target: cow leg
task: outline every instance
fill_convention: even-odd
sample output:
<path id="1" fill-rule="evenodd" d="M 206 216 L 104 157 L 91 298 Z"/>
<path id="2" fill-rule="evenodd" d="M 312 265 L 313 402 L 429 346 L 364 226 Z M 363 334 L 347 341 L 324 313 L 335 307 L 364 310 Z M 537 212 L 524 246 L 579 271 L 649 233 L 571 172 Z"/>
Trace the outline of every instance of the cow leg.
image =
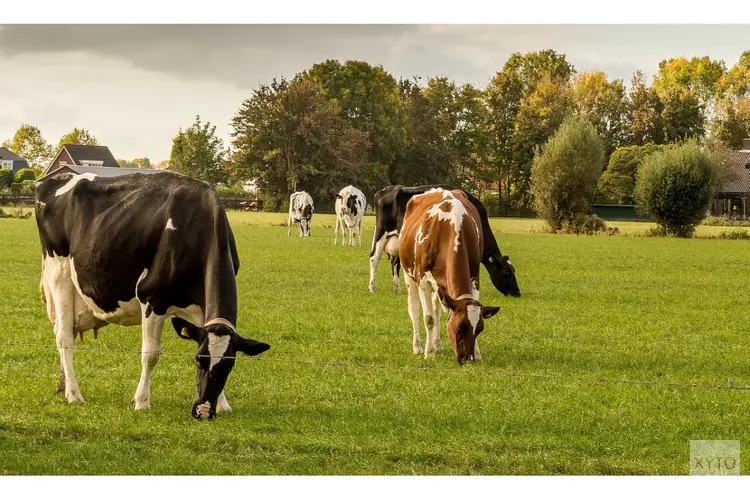
<path id="1" fill-rule="evenodd" d="M 292 219 L 291 212 L 288 217 L 288 236 L 291 236 L 291 229 Z"/>
<path id="2" fill-rule="evenodd" d="M 219 396 L 217 402 L 217 412 L 231 412 L 232 410 L 226 399 L 226 397 L 224 392 L 223 389 Z"/>
<path id="3" fill-rule="evenodd" d="M 437 350 L 435 338 L 439 328 L 435 311 L 433 307 L 432 298 L 432 294 L 436 292 L 428 281 L 423 281 L 419 288 L 419 292 L 423 313 L 424 322 L 427 333 L 426 338 L 425 359 L 435 356 Z"/>
<path id="4" fill-rule="evenodd" d="M 161 335 L 166 316 L 161 316 L 154 313 L 150 306 L 146 304 L 141 304 L 142 314 L 142 368 L 140 380 L 134 397 L 135 409 L 137 410 L 150 408 L 150 381 L 151 375 L 158 361 L 161 354 Z"/>
<path id="5" fill-rule="evenodd" d="M 358 228 L 359 245 L 362 246 L 362 227 L 363 219 L 361 218 L 358 222 L 357 228 Z"/>
<path id="6" fill-rule="evenodd" d="M 405 279 L 408 298 L 408 310 L 410 318 L 412 322 L 413 334 L 413 353 L 417 355 L 423 352 L 420 335 L 419 326 L 419 288 L 415 281 L 408 276 L 405 275 Z"/>
<path id="7" fill-rule="evenodd" d="M 377 236 L 377 229 L 373 241 L 373 248 L 370 257 L 370 271 L 369 292 L 375 292 L 375 283 L 377 268 L 383 253 L 385 247 L 386 241 L 385 235 L 383 233 L 378 240 Z"/>
<path id="8" fill-rule="evenodd" d="M 337 213 L 336 220 L 334 245 L 337 245 L 338 235 L 339 228 L 340 222 L 340 218 Z M 343 233 L 342 236 L 343 238 Z"/>
<path id="9" fill-rule="evenodd" d="M 66 388 L 66 384 L 65 373 L 62 358 L 60 360 L 59 372 L 59 376 L 57 388 L 57 392 L 60 393 L 65 393 Z"/>
<path id="10" fill-rule="evenodd" d="M 401 290 L 400 285 L 399 270 L 400 272 L 400 257 L 396 256 L 391 257 L 392 277 L 393 285 L 395 293 L 400 293 Z"/>
<path id="11" fill-rule="evenodd" d="M 481 356 L 478 345 L 478 339 L 475 338 L 474 351 L 474 360 L 476 361 L 481 360 Z"/>
<path id="12" fill-rule="evenodd" d="M 354 227 L 352 226 L 350 227 L 349 228 L 349 246 L 353 246 L 354 242 Z"/>
<path id="13" fill-rule="evenodd" d="M 432 293 L 432 304 L 436 319 L 435 324 L 436 332 L 435 339 L 435 344 L 436 350 L 442 350 L 442 345 L 440 331 L 440 324 L 442 308 L 442 305 L 439 299 L 438 293 L 436 291 Z"/>

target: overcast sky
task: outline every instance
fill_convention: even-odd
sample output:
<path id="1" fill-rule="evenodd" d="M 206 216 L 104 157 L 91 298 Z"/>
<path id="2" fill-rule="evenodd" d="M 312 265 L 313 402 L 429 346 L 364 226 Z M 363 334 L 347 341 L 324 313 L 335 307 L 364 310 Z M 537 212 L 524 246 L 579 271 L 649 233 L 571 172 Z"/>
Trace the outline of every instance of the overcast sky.
<path id="1" fill-rule="evenodd" d="M 395 76 L 445 76 L 484 87 L 510 54 L 550 48 L 565 54 L 578 71 L 597 69 L 628 82 L 637 68 L 652 76 L 660 60 L 671 57 L 701 55 L 724 60 L 730 68 L 744 50 L 750 49 L 750 25 L 689 26 L 629 25 L 264 25 L 120 25 L 96 26 L 17 25 L 0 27 L 0 141 L 11 137 L 21 122 L 38 126 L 49 142 L 56 144 L 61 136 L 75 127 L 87 128 L 120 159 L 148 156 L 154 163 L 168 158 L 172 139 L 180 127 L 188 127 L 196 114 L 216 125 L 218 132 L 228 145 L 231 118 L 253 87 L 282 75 L 288 77 L 324 59 L 358 59 L 381 65 Z"/>

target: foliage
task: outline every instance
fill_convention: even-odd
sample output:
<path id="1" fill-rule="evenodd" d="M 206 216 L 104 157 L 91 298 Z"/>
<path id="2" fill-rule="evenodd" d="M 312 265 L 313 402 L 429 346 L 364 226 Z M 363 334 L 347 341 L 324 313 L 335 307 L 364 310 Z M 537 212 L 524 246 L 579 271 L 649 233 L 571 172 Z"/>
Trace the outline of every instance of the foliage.
<path id="1" fill-rule="evenodd" d="M 607 235 L 611 236 L 619 234 L 619 228 L 615 226 L 609 228 L 603 219 L 596 215 L 587 215 L 579 213 L 575 215 L 572 219 L 564 221 L 558 232 L 565 234 L 592 235 L 599 234 Z"/>
<path id="2" fill-rule="evenodd" d="M 15 173 L 14 182 L 21 183 L 27 180 L 35 180 L 37 176 L 35 171 L 30 168 L 24 168 Z"/>
<path id="3" fill-rule="evenodd" d="M 613 151 L 625 143 L 626 133 L 627 105 L 625 86 L 621 80 L 608 81 L 606 74 L 600 71 L 583 73 L 574 80 L 572 97 L 577 116 L 584 119 L 593 125 L 604 142 L 605 158 L 609 158 Z"/>
<path id="4" fill-rule="evenodd" d="M 488 121 L 486 129 L 488 147 L 487 161 L 493 174 L 492 179 L 498 181 L 498 190 L 504 214 L 516 213 L 532 207 L 532 200 L 530 188 L 532 163 L 535 149 L 543 145 L 557 129 L 572 106 L 569 81 L 575 70 L 567 61 L 564 55 L 550 49 L 525 54 L 515 53 L 511 55 L 501 71 L 497 73 L 486 90 Z"/>
<path id="5" fill-rule="evenodd" d="M 0 169 L 0 189 L 5 189 L 9 188 L 14 181 L 14 174 L 12 170 L 8 169 Z"/>
<path id="6" fill-rule="evenodd" d="M 642 145 L 650 143 L 661 144 L 665 141 L 664 119 L 662 115 L 664 106 L 657 92 L 646 84 L 644 74 L 640 71 L 636 71 L 632 79 L 628 99 L 626 138 L 627 143 L 633 145 Z"/>
<path id="7" fill-rule="evenodd" d="M 244 190 L 241 184 L 236 184 L 232 185 L 222 186 L 217 186 L 216 190 L 218 195 L 221 197 L 232 198 L 248 198 L 248 193 L 244 191 Z"/>
<path id="8" fill-rule="evenodd" d="M 315 199 L 319 197 L 332 198 L 342 186 L 362 180 L 367 145 L 366 134 L 352 126 L 348 120 L 343 118 L 337 101 L 326 98 L 320 83 L 314 78 L 308 76 L 291 81 L 275 79 L 271 85 L 261 85 L 243 104 L 231 123 L 234 129 L 230 164 L 233 178 L 239 180 L 257 178 L 259 186 L 265 193 L 286 198 L 296 189 L 307 189 Z"/>
<path id="9" fill-rule="evenodd" d="M 62 136 L 58 143 L 57 148 L 55 152 L 60 150 L 64 144 L 87 145 L 96 146 L 100 144 L 94 135 L 86 129 L 76 127 L 70 132 Z"/>
<path id="10" fill-rule="evenodd" d="M 598 185 L 599 190 L 608 201 L 620 204 L 633 204 L 635 200 L 633 194 L 638 169 L 644 158 L 650 154 L 661 149 L 661 146 L 650 144 L 642 146 L 635 145 L 619 148 L 611 154 L 607 170 L 603 172 Z"/>
<path id="11" fill-rule="evenodd" d="M 692 237 L 695 226 L 703 219 L 716 191 L 719 175 L 719 169 L 716 158 L 705 148 L 696 141 L 691 139 L 683 143 L 668 147 L 647 157 L 640 168 L 636 183 L 635 196 L 640 210 L 653 218 L 666 234 L 682 237 Z"/>
<path id="12" fill-rule="evenodd" d="M 586 121 L 568 118 L 535 158 L 532 173 L 532 188 L 537 214 L 546 221 L 553 230 L 562 229 L 564 223 L 572 224 L 580 214 L 587 215 L 595 193 L 597 184 L 601 173 L 601 165 L 603 161 L 603 144 L 594 127 Z"/>
<path id="13" fill-rule="evenodd" d="M 723 216 L 708 216 L 699 224 L 707 226 L 715 226 L 738 227 L 750 227 L 750 219 L 736 218 L 725 215 Z"/>
<path id="14" fill-rule="evenodd" d="M 3 142 L 2 146 L 7 148 L 26 160 L 31 168 L 42 169 L 48 165 L 53 153 L 50 144 L 44 139 L 39 128 L 35 126 L 29 125 L 25 123 L 21 125 L 12 138 Z"/>
<path id="15" fill-rule="evenodd" d="M 194 123 L 187 130 L 180 129 L 173 141 L 170 158 L 170 170 L 215 184 L 223 181 L 226 177 L 226 172 L 220 168 L 224 153 L 222 140 L 215 135 L 216 127 L 209 122 L 201 123 L 200 116 L 196 116 Z"/>

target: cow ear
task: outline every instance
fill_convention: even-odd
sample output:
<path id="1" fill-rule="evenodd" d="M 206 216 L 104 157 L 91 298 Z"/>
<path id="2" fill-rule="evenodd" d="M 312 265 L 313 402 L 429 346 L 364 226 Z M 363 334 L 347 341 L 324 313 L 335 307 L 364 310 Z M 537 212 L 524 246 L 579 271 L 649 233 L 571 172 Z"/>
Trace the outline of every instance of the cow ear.
<path id="1" fill-rule="evenodd" d="M 194 325 L 180 318 L 174 317 L 171 320 L 173 327 L 179 336 L 184 339 L 193 340 L 200 344 L 202 344 L 206 336 L 206 331 L 202 328 Z"/>
<path id="2" fill-rule="evenodd" d="M 482 316 L 485 320 L 486 319 L 490 318 L 496 314 L 500 311 L 500 307 L 494 306 L 482 306 Z"/>
<path id="3" fill-rule="evenodd" d="M 447 293 L 446 289 L 442 285 L 438 285 L 438 296 L 440 300 L 446 307 L 452 311 L 455 311 L 457 307 L 456 301 Z"/>
<path id="4" fill-rule="evenodd" d="M 249 356 L 256 356 L 270 349 L 270 345 L 265 343 L 250 339 L 246 339 L 235 333 L 232 340 L 236 351 L 242 352 Z"/>

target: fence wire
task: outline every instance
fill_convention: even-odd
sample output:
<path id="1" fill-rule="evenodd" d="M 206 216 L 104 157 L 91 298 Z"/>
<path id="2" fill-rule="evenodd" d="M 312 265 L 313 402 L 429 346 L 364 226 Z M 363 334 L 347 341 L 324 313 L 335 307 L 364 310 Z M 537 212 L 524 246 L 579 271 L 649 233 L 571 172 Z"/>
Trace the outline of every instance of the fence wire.
<path id="1" fill-rule="evenodd" d="M 620 379 L 604 377 L 513 372 L 493 370 L 469 370 L 422 366 L 395 366 L 379 364 L 344 361 L 325 361 L 282 359 L 265 359 L 256 361 L 266 364 L 287 365 L 293 364 L 298 365 L 354 369 L 430 372 L 437 372 L 461 375 L 468 375 L 480 373 L 505 378 L 523 378 L 541 380 L 574 381 L 586 383 L 629 385 L 658 388 L 745 391 L 750 391 L 750 386 L 735 386 L 729 378 L 726 385 L 682 382 L 666 382 L 650 380 L 626 379 Z M 152 352 L 129 348 L 89 347 L 80 346 L 63 348 L 86 352 L 108 352 L 134 354 L 157 354 L 161 357 L 167 356 L 172 357 L 179 353 Z M 57 345 L 32 343 L 8 342 L 1 345 L 7 347 L 36 348 L 58 350 Z M 238 356 L 215 356 L 198 354 L 194 356 L 211 358 L 236 359 Z M 242 356 L 251 360 L 255 359 L 251 357 Z M 178 355 L 184 356 L 183 352 Z"/>

